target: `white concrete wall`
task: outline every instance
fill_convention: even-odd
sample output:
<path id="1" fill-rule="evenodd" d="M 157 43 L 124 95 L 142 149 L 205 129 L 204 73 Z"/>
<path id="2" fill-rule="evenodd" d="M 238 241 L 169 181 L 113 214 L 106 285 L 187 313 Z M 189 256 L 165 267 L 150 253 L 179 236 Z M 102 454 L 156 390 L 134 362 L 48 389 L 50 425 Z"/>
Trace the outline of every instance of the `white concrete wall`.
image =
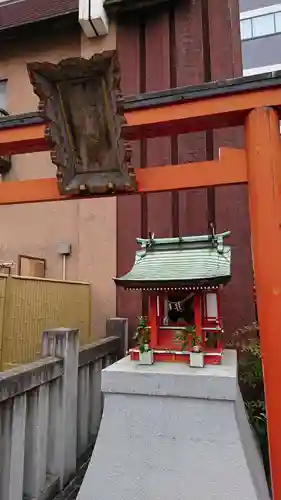
<path id="1" fill-rule="evenodd" d="M 237 384 L 236 352 L 227 352 L 221 366 L 209 366 L 199 369 L 193 369 L 184 364 L 158 363 L 150 367 L 140 366 L 126 358 L 102 371 L 102 387 L 105 398 L 104 410 L 99 433 L 90 464 L 77 500 L 93 500 L 93 491 L 97 500 L 269 500 L 269 496 L 262 463 L 254 441 Z"/>

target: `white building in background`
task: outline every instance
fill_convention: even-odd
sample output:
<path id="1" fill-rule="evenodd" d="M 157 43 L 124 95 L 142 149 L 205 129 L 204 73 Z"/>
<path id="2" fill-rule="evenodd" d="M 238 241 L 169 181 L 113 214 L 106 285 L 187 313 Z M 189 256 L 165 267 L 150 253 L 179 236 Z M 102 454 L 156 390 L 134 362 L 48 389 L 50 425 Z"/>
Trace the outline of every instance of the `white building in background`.
<path id="1" fill-rule="evenodd" d="M 281 70 L 281 5 L 280 1 L 268 0 L 240 0 L 240 17 L 242 46 L 243 68 L 243 73 L 245 76 L 275 71 Z"/>

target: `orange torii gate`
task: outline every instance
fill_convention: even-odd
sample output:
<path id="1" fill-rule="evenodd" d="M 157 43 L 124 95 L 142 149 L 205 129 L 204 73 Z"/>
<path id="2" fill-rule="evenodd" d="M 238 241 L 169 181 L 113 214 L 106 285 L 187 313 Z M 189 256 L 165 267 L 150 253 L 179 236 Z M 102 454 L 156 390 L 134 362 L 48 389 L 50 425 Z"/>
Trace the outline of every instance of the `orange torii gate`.
<path id="1" fill-rule="evenodd" d="M 144 169 L 136 169 L 137 193 L 145 193 L 203 187 L 248 183 L 252 246 L 263 359 L 273 491 L 275 500 L 281 500 L 281 435 L 280 431 L 281 411 L 281 396 L 279 392 L 279 367 L 281 348 L 278 329 L 281 316 L 281 215 L 280 207 L 281 157 L 279 118 L 281 103 L 281 72 L 256 77 L 235 79 L 224 82 L 204 84 L 200 86 L 175 89 L 125 99 L 124 110 L 127 124 L 124 128 L 124 137 L 131 141 L 146 138 L 223 128 L 230 126 L 245 126 L 245 149 L 221 148 L 218 160 L 213 161 Z M 48 150 L 52 148 L 45 138 L 45 123 L 37 113 L 0 119 L 0 155 L 15 154 Z M 42 179 L 0 183 L 0 204 L 14 204 L 74 199 L 73 195 L 60 195 L 56 179 Z"/>

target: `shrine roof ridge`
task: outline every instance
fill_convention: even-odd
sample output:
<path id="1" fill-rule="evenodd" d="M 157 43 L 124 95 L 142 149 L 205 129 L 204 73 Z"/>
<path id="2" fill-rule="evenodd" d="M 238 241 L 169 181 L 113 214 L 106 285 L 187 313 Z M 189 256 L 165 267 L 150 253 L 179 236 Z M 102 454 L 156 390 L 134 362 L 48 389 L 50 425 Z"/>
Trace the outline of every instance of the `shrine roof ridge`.
<path id="1" fill-rule="evenodd" d="M 226 237 L 230 236 L 231 232 L 226 230 L 225 232 L 216 234 L 201 235 L 195 236 L 177 237 L 165 238 L 156 238 L 153 236 L 150 238 L 136 238 L 137 243 L 143 245 L 141 246 L 145 247 L 149 245 L 151 246 L 158 245 L 182 244 L 189 243 L 204 243 L 208 242 L 212 243 L 212 242 L 220 240 L 221 241 Z"/>
<path id="2" fill-rule="evenodd" d="M 169 287 L 176 288 L 184 288 L 192 286 L 215 286 L 227 283 L 231 277 L 231 247 L 228 245 L 224 245 L 223 239 L 230 235 L 230 231 L 219 234 L 214 234 L 187 237 L 181 238 L 165 238 L 155 239 L 153 233 L 149 239 L 138 238 L 137 242 L 141 244 L 141 249 L 136 252 L 135 261 L 131 270 L 123 276 L 114 279 L 116 285 L 120 285 L 126 288 L 144 289 Z"/>

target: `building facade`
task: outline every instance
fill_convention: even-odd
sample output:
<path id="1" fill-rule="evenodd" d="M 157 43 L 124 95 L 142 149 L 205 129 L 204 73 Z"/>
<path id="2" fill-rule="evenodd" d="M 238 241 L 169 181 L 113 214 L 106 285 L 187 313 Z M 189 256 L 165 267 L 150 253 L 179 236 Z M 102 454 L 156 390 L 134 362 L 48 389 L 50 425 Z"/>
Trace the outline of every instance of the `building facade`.
<path id="1" fill-rule="evenodd" d="M 95 333 L 98 337 L 104 333 L 106 318 L 116 316 L 116 293 L 112 277 L 116 275 L 116 198 L 24 205 L 4 206 L 0 207 L 0 260 L 14 261 L 12 273 L 18 273 L 20 265 L 19 256 L 23 255 L 45 259 L 45 277 L 63 279 L 63 258 L 60 252 L 60 242 L 71 244 L 71 254 L 66 257 L 65 276 L 68 280 L 90 281 L 92 285 L 92 299 L 93 303 L 92 320 Z M 23 113 L 37 110 L 38 100 L 33 92 L 26 69 L 26 61 L 43 61 L 58 62 L 64 58 L 76 56 L 89 57 L 96 51 L 116 47 L 116 38 L 114 24 L 107 38 L 90 40 L 85 37 L 79 27 L 76 1 L 74 14 L 65 10 L 59 17 L 53 17 L 53 12 L 46 11 L 54 2 L 39 0 L 26 0 L 16 3 L 0 2 L 0 106 L 6 109 L 11 114 Z M 20 155 L 12 157 L 12 166 L 9 172 L 2 176 L 2 182 L 22 180 L 29 178 L 54 177 L 56 172 L 48 152 Z M 22 10 L 24 5 L 29 8 L 28 15 L 23 16 Z M 56 6 L 62 5 L 66 8 L 66 2 L 55 2 Z M 32 267 L 30 275 L 38 271 Z M 40 20 L 45 13 L 48 19 Z M 9 15 L 4 13 L 9 9 Z M 33 7 L 36 3 L 38 10 Z M 21 273 L 26 274 L 24 268 Z"/>
<path id="2" fill-rule="evenodd" d="M 281 4 L 279 0 L 240 0 L 240 19 L 243 61 L 243 71 L 245 75 L 249 75 L 279 70 L 281 69 Z"/>
<path id="3" fill-rule="evenodd" d="M 61 278 L 62 260 L 57 250 L 60 241 L 72 244 L 72 253 L 67 259 L 67 279 L 91 280 L 93 291 L 93 322 L 98 335 L 102 332 L 105 319 L 111 315 L 129 316 L 132 329 L 137 316 L 146 311 L 146 300 L 137 292 L 129 295 L 122 290 L 116 292 L 112 276 L 124 274 L 131 268 L 136 248 L 135 238 L 139 236 L 146 237 L 151 230 L 158 236 L 205 234 L 211 221 L 218 231 L 231 230 L 233 250 L 233 279 L 223 297 L 223 314 L 227 331 L 249 323 L 254 317 L 252 290 L 252 267 L 246 187 L 238 186 L 138 196 L 15 206 L 0 207 L 0 259 L 16 259 L 20 253 L 46 259 L 46 276 Z M 0 52 L 0 106 L 4 107 L 12 114 L 36 110 L 37 99 L 29 82 L 25 65 L 27 61 L 46 61 L 57 62 L 63 58 L 73 56 L 90 57 L 94 52 L 110 48 L 117 48 L 121 65 L 123 94 L 160 90 L 171 87 L 190 85 L 227 77 L 240 76 L 242 71 L 239 23 L 239 8 L 237 0 L 193 0 L 166 2 L 143 12 L 121 14 L 116 21 L 110 20 L 109 35 L 92 39 L 86 38 L 79 25 L 76 0 L 27 0 L 12 2 L 0 0 L 0 44 L 6 48 Z M 228 130 L 186 135 L 175 138 L 150 139 L 133 145 L 133 165 L 142 167 L 211 159 L 217 155 L 219 145 L 239 146 L 241 142 L 241 130 Z M 2 182 L 31 178 L 56 176 L 47 152 L 13 157 L 11 171 L 2 177 Z"/>

